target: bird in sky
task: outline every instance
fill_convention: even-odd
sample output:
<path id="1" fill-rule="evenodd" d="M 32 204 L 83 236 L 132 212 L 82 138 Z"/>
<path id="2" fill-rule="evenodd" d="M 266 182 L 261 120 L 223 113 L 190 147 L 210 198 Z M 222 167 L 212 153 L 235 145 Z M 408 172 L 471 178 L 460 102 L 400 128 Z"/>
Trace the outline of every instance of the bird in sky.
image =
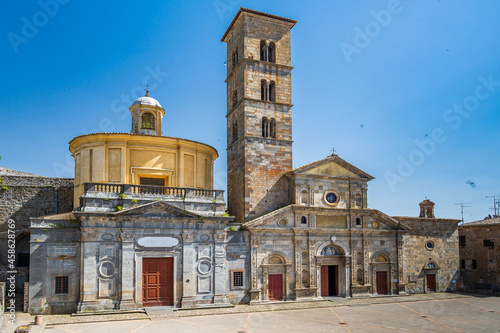
<path id="1" fill-rule="evenodd" d="M 467 180 L 466 183 L 467 184 L 471 186 L 471 188 L 477 188 L 477 185 L 475 184 L 476 183 L 470 180 Z"/>
<path id="2" fill-rule="evenodd" d="M 362 130 L 364 128 L 364 124 L 362 124 L 360 126 Z"/>

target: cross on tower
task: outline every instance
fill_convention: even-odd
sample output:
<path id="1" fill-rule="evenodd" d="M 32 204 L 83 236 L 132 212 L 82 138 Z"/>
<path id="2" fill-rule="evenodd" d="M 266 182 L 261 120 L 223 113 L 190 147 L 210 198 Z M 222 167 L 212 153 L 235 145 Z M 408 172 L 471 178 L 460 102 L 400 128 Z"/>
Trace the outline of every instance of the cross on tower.
<path id="1" fill-rule="evenodd" d="M 335 154 L 335 148 L 332 148 L 332 153 Z"/>
<path id="2" fill-rule="evenodd" d="M 146 92 L 146 96 L 149 96 L 149 87 L 152 87 L 148 84 L 145 84 L 147 85 L 143 85 L 147 88 L 143 90 L 147 91 Z"/>

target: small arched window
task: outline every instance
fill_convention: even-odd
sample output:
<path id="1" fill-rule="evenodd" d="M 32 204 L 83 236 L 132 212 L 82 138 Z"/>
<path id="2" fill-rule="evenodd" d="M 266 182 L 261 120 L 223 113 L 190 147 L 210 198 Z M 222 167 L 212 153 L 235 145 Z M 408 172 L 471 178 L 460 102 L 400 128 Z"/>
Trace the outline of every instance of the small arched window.
<path id="1" fill-rule="evenodd" d="M 236 66 L 236 55 L 235 51 L 233 51 L 232 56 L 232 68 L 233 70 Z"/>
<path id="2" fill-rule="evenodd" d="M 267 117 L 263 117 L 262 120 L 262 137 L 266 138 L 269 137 L 269 121 Z"/>
<path id="3" fill-rule="evenodd" d="M 359 226 L 361 225 L 361 218 L 357 217 L 359 218 L 356 218 L 356 225 Z"/>
<path id="4" fill-rule="evenodd" d="M 307 190 L 302 190 L 301 193 L 301 204 L 306 204 L 307 206 L 308 200 L 308 194 Z"/>
<path id="5" fill-rule="evenodd" d="M 233 93 L 233 107 L 235 107 L 238 101 L 238 95 L 236 89 Z"/>
<path id="6" fill-rule="evenodd" d="M 261 100 L 266 101 L 268 100 L 269 93 L 268 92 L 268 84 L 266 80 L 261 80 Z"/>
<path id="7" fill-rule="evenodd" d="M 307 224 L 307 217 L 306 216 L 302 216 L 301 219 L 301 224 Z"/>
<path id="8" fill-rule="evenodd" d="M 272 118 L 270 122 L 270 137 L 272 138 L 276 138 L 276 122 L 275 118 Z"/>
<path id="9" fill-rule="evenodd" d="M 144 113 L 141 118 L 141 128 L 144 129 L 150 129 L 154 130 L 155 128 L 155 118 L 153 114 L 148 112 L 146 113 Z"/>
<path id="10" fill-rule="evenodd" d="M 269 45 L 268 52 L 268 61 L 274 63 L 276 62 L 276 44 L 273 42 L 272 41 Z"/>
<path id="11" fill-rule="evenodd" d="M 268 61 L 268 46 L 266 41 L 265 40 L 261 40 L 260 45 L 260 60 L 263 61 Z"/>

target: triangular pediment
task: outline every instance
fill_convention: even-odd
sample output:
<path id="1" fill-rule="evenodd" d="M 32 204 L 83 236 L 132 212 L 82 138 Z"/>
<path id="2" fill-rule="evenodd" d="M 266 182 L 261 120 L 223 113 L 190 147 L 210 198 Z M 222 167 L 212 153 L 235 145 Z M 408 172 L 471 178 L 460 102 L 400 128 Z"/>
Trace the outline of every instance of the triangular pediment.
<path id="1" fill-rule="evenodd" d="M 114 213 L 114 215 L 118 216 L 129 217 L 152 218 L 171 219 L 199 219 L 203 216 L 187 211 L 183 210 L 180 208 L 162 201 L 154 202 L 138 206 Z"/>
<path id="2" fill-rule="evenodd" d="M 374 179 L 374 177 L 342 159 L 336 155 L 331 155 L 326 158 L 309 164 L 293 170 L 291 172 L 297 175 L 312 175 L 332 177 L 343 177 L 356 178 L 361 179 L 370 180 Z"/>

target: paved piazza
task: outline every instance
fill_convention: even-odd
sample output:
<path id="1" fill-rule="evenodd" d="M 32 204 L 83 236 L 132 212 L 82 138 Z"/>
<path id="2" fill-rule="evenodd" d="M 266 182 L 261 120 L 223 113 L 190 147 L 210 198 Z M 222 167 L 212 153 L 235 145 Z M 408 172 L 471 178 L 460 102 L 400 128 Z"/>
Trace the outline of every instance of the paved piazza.
<path id="1" fill-rule="evenodd" d="M 151 320 L 144 320 L 56 325 L 47 325 L 44 331 L 53 333 L 92 332 L 122 333 L 171 332 L 202 332 L 206 333 L 217 332 L 255 333 L 260 332 L 353 332 L 500 332 L 500 297 L 468 297 L 467 298 L 421 301 L 410 301 L 381 304 L 372 304 L 357 302 L 353 305 L 278 311 L 183 317 L 158 318 Z"/>

